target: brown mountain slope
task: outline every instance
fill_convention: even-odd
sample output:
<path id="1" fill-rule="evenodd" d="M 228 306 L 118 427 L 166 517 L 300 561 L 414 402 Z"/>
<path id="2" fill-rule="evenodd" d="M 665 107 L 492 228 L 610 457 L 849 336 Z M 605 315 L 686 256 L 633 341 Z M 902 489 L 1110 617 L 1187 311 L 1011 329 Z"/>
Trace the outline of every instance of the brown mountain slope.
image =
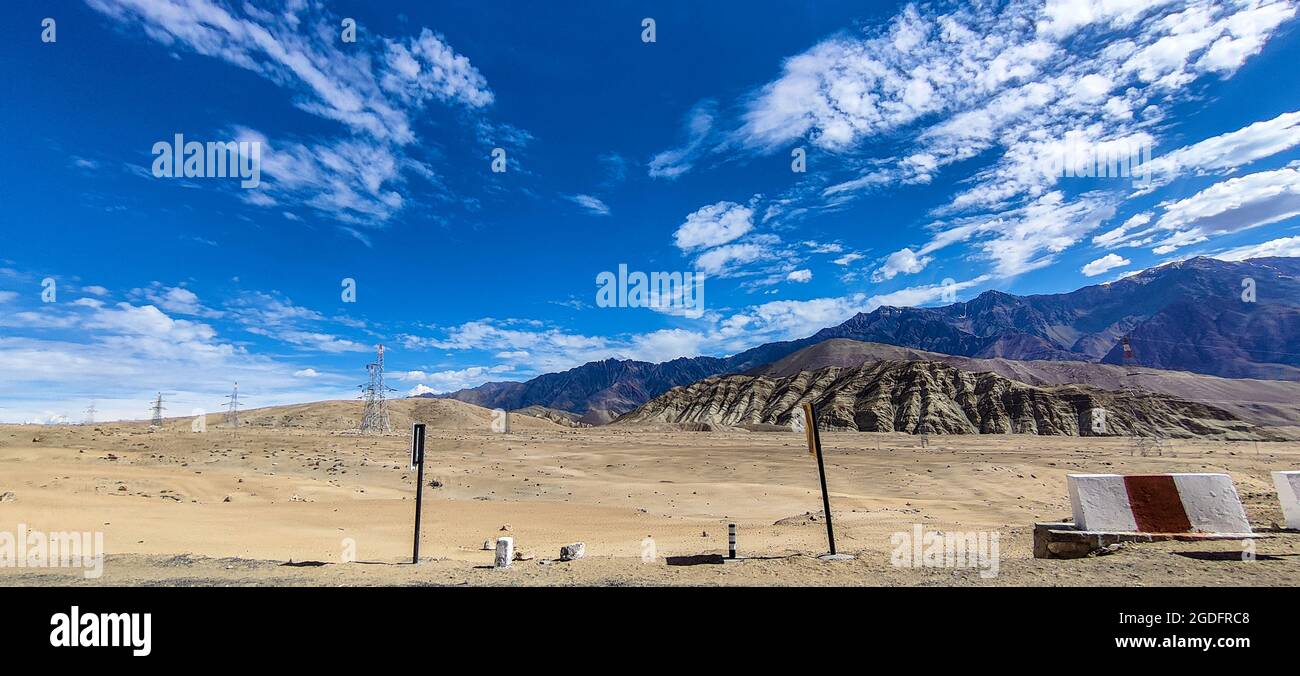
<path id="1" fill-rule="evenodd" d="M 1095 436 L 1090 424 L 1096 409 L 1105 409 L 1105 435 L 1136 435 L 1172 437 L 1213 437 L 1229 439 L 1270 439 L 1276 436 L 1219 408 L 1156 394 L 1129 394 L 1076 385 L 1039 387 L 1017 382 L 993 373 L 972 373 L 940 362 L 887 360 L 854 367 L 829 367 L 778 378 L 748 375 L 719 376 L 674 389 L 616 420 L 615 425 L 654 422 L 684 422 L 732 425 L 790 425 L 802 402 L 812 400 L 820 411 L 822 425 L 831 429 L 947 434 L 1014 433 L 1078 436 Z"/>
<path id="2" fill-rule="evenodd" d="M 1188 372 L 1075 361 L 984 359 L 947 355 L 891 345 L 842 339 L 833 339 L 806 348 L 775 362 L 750 370 L 748 374 L 784 377 L 803 371 L 812 371 L 830 366 L 853 367 L 882 360 L 916 360 L 941 362 L 970 372 L 992 372 L 1009 379 L 1036 386 L 1076 384 L 1118 391 L 1127 387 L 1206 404 L 1221 408 L 1246 421 L 1265 426 L 1300 426 L 1300 382 L 1224 378 Z"/>

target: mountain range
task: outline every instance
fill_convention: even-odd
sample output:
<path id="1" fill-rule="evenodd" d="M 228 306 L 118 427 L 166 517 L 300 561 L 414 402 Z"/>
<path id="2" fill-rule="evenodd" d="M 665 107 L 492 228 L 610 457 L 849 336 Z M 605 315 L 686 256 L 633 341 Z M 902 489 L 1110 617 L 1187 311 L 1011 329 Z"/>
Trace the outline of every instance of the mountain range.
<path id="1" fill-rule="evenodd" d="M 603 424 L 670 390 L 721 374 L 741 374 L 766 366 L 810 346 L 834 339 L 879 343 L 953 356 L 983 359 L 1073 361 L 1183 371 L 1226 377 L 1300 381 L 1300 258 L 1261 258 L 1235 262 L 1199 257 L 1155 267 L 1114 281 L 1063 293 L 1021 296 L 990 290 L 969 301 L 933 308 L 883 306 L 802 339 L 769 343 L 723 358 L 704 356 L 658 363 L 609 359 L 519 382 L 496 382 L 437 396 L 494 408 L 516 409 L 538 405 L 582 414 L 584 423 Z M 1126 359 L 1122 339 L 1127 335 L 1132 355 Z"/>

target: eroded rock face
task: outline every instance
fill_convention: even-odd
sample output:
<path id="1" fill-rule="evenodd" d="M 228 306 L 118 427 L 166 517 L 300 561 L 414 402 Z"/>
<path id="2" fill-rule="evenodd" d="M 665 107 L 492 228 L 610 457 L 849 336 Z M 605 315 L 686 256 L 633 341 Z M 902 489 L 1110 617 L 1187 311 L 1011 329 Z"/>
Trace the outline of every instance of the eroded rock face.
<path id="1" fill-rule="evenodd" d="M 829 367 L 779 378 L 743 375 L 718 376 L 673 389 L 618 419 L 617 424 L 650 422 L 707 423 L 736 426 L 769 424 L 789 426 L 805 400 L 817 405 L 824 429 L 942 434 L 1017 433 L 1075 436 L 1112 436 L 1135 435 L 1174 437 L 1210 436 L 1240 439 L 1266 439 L 1270 435 L 1216 407 L 1159 395 L 1109 391 L 1081 386 L 1034 387 L 991 373 L 971 373 L 939 362 L 886 360 L 855 367 Z"/>

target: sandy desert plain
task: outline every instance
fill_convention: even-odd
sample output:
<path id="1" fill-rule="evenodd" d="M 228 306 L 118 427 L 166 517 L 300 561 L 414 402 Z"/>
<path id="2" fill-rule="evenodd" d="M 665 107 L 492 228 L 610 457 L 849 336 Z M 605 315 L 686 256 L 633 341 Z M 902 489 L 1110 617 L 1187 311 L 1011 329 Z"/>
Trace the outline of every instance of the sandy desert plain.
<path id="1" fill-rule="evenodd" d="M 827 549 L 821 510 L 816 463 L 796 432 L 682 431 L 666 426 L 570 428 L 542 419 L 514 414 L 510 434 L 491 432 L 491 411 L 453 400 L 411 399 L 391 402 L 393 434 L 367 437 L 355 433 L 361 402 L 329 402 L 245 411 L 238 430 L 221 427 L 221 416 L 209 415 L 206 433 L 191 432 L 191 418 L 168 419 L 158 431 L 141 422 L 60 426 L 0 425 L 0 495 L 0 530 L 103 531 L 106 554 L 101 578 L 87 580 L 80 568 L 0 568 L 0 585 L 477 585 L 1016 586 L 1295 585 L 1300 582 L 1300 534 L 1279 534 L 1256 542 L 1255 560 L 1243 560 L 1241 542 L 1139 544 L 1110 555 L 1073 560 L 1037 560 L 1032 557 L 1032 523 L 1069 517 L 1066 473 L 1228 472 L 1256 529 L 1282 521 L 1269 471 L 1300 468 L 1300 443 L 1177 440 L 1160 455 L 1140 456 L 1131 439 L 982 435 L 917 436 L 850 432 L 823 432 L 837 545 L 857 559 L 830 563 L 814 557 Z M 891 534 L 913 531 L 918 523 L 926 531 L 997 532 L 1000 557 L 996 576 L 983 576 L 978 569 L 894 566 Z M 409 427 L 413 420 L 429 425 L 420 564 L 410 564 L 415 478 L 409 466 Z M 726 552 L 728 523 L 738 524 L 739 563 L 668 566 L 665 558 Z M 506 535 L 530 558 L 497 571 L 483 541 Z M 557 560 L 562 544 L 585 542 L 586 557 L 565 563 Z M 657 558 L 643 561 L 643 541 L 653 538 Z"/>

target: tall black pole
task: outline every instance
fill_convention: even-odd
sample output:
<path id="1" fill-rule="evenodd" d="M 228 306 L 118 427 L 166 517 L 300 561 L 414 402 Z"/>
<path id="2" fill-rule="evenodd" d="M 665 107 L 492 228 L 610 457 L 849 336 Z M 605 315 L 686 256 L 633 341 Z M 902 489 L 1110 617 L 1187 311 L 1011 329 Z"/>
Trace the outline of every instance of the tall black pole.
<path id="1" fill-rule="evenodd" d="M 417 491 L 415 511 L 415 519 L 412 564 L 417 564 L 419 556 L 421 512 L 424 459 L 425 424 L 417 423 L 412 426 L 412 464 L 416 465 L 417 471 Z"/>
<path id="2" fill-rule="evenodd" d="M 805 413 L 808 436 L 817 461 L 829 546 L 829 554 L 836 554 L 831 511 L 828 494 L 822 449 L 815 410 L 811 402 L 803 404 Z"/>

